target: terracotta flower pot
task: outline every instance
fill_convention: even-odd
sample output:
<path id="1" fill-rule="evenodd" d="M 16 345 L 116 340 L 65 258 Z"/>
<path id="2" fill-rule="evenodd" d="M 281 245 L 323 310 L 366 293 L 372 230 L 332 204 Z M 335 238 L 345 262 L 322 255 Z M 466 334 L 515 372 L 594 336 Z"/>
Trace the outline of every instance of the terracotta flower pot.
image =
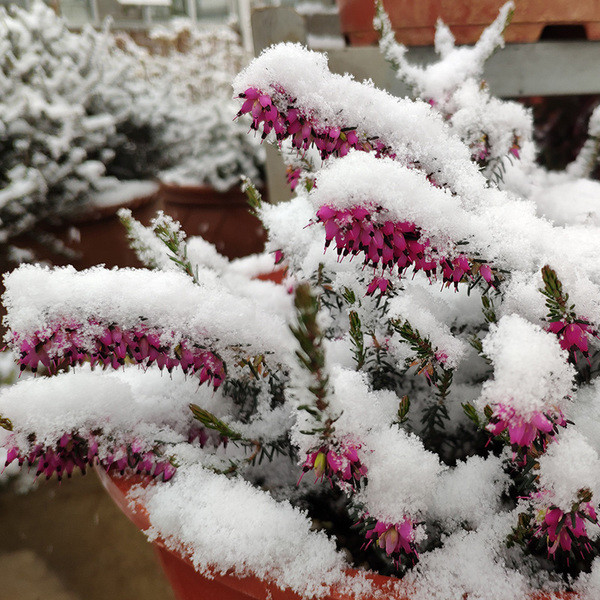
<path id="1" fill-rule="evenodd" d="M 458 44 L 472 44 L 477 41 L 484 28 L 495 19 L 500 8 L 507 0 L 421 0 L 383 0 L 384 6 L 389 15 L 398 41 L 409 46 L 433 45 L 436 22 L 439 16 L 451 29 Z M 505 33 L 505 40 L 510 43 L 538 41 L 547 27 L 546 33 L 551 37 L 568 37 L 575 34 L 590 40 L 600 40 L 600 13 L 596 0 L 518 0 L 513 18 Z M 367 45 L 377 43 L 377 33 L 373 30 L 374 4 L 373 0 L 337 0 L 339 9 L 342 32 L 350 45 Z"/>
<path id="2" fill-rule="evenodd" d="M 249 212 L 246 196 L 237 188 L 224 192 L 219 192 L 207 186 L 184 186 L 162 183 L 158 192 L 165 212 L 181 223 L 184 230 L 188 235 L 199 235 L 216 246 L 217 250 L 229 258 L 237 258 L 260 252 L 264 249 L 266 234 L 259 220 Z"/>
<path id="3" fill-rule="evenodd" d="M 38 260 L 44 260 L 58 266 L 73 264 L 79 271 L 99 264 L 104 264 L 108 267 L 143 267 L 142 263 L 137 258 L 134 251 L 130 249 L 126 231 L 116 213 L 122 207 L 129 208 L 136 219 L 147 225 L 159 209 L 156 185 L 149 182 L 143 187 L 149 192 L 144 195 L 95 206 L 74 217 L 68 222 L 54 226 L 45 226 L 33 234 L 24 234 L 11 241 L 16 245 L 32 249 Z M 58 251 L 45 243 L 39 237 L 45 234 L 55 239 L 64 246 L 64 251 Z"/>
<path id="4" fill-rule="evenodd" d="M 215 573 L 211 579 L 197 572 L 189 558 L 178 552 L 169 549 L 163 541 L 159 539 L 153 542 L 158 558 L 178 600 L 263 600 L 267 598 L 274 600 L 302 600 L 301 596 L 289 590 L 281 590 L 275 583 L 261 580 L 252 576 L 240 578 L 232 573 L 222 574 Z M 140 500 L 128 500 L 127 495 L 134 485 L 140 484 L 145 487 L 152 484 L 150 478 L 138 475 L 126 476 L 116 475 L 97 466 L 95 470 L 108 493 L 129 519 L 143 531 L 150 527 L 149 515 Z M 378 592 L 384 591 L 395 579 L 379 575 L 368 575 Z M 356 600 L 334 589 L 323 600 Z M 542 592 L 535 592 L 527 600 L 550 600 L 550 596 Z M 396 592 L 392 595 L 383 595 L 391 600 L 410 600 L 410 594 L 398 596 Z M 565 593 L 552 599 L 577 600 L 576 594 Z M 381 600 L 382 595 L 377 592 L 371 596 L 363 596 L 361 600 Z M 348 574 L 356 574 L 357 570 L 349 569 Z"/>

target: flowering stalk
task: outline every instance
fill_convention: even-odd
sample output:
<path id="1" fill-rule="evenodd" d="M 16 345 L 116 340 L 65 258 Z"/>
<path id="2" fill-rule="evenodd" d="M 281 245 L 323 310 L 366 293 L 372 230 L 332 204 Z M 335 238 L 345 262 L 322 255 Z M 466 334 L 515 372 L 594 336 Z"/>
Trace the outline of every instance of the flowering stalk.
<path id="1" fill-rule="evenodd" d="M 544 490 L 535 493 L 529 498 L 532 503 L 528 511 L 519 514 L 519 522 L 509 537 L 509 544 L 517 543 L 532 552 L 544 551 L 550 559 L 556 560 L 561 556 L 583 557 L 592 552 L 590 540 L 587 528 L 587 523 L 598 525 L 598 517 L 592 501 L 592 493 L 588 490 L 584 489 L 579 491 L 578 498 L 568 513 L 544 499 L 547 494 Z"/>
<path id="2" fill-rule="evenodd" d="M 495 277 L 489 265 L 475 263 L 462 254 L 452 258 L 436 257 L 436 251 L 418 226 L 410 222 L 396 222 L 385 218 L 381 207 L 358 206 L 351 209 L 339 209 L 325 204 L 319 208 L 316 214 L 318 222 L 322 223 L 325 229 L 325 249 L 335 240 L 335 246 L 340 260 L 349 255 L 353 257 L 363 255 L 364 265 L 382 269 L 382 275 L 374 278 L 368 287 L 367 294 L 372 294 L 378 289 L 384 294 L 390 282 L 385 276 L 386 269 L 391 273 L 396 270 L 400 278 L 411 266 L 414 272 L 423 271 L 429 277 L 435 277 L 439 271 L 445 286 L 453 285 L 458 290 L 458 283 L 479 274 L 489 285 L 493 282 Z"/>
<path id="3" fill-rule="evenodd" d="M 592 326 L 584 319 L 579 318 L 575 313 L 574 304 L 569 305 L 569 295 L 563 291 L 562 285 L 555 272 L 547 265 L 542 268 L 542 277 L 545 287 L 539 291 L 545 296 L 548 310 L 547 320 L 549 321 L 548 330 L 558 336 L 561 347 L 569 352 L 571 361 L 576 362 L 577 358 L 576 350 L 579 350 L 584 357 L 589 360 L 588 336 L 598 337 Z"/>
<path id="4" fill-rule="evenodd" d="M 238 115 L 250 114 L 252 118 L 252 129 L 258 131 L 262 128 L 262 138 L 265 139 L 273 130 L 279 143 L 290 138 L 293 147 L 300 152 L 305 152 L 311 147 L 317 148 L 323 160 L 331 156 L 343 157 L 352 149 L 369 152 L 374 151 L 377 156 L 394 156 L 390 147 L 378 139 L 369 138 L 354 127 L 330 125 L 320 121 L 317 114 L 308 112 L 297 106 L 294 98 L 281 89 L 268 92 L 251 86 L 238 96 L 244 101 Z"/>
<path id="5" fill-rule="evenodd" d="M 55 474 L 60 481 L 65 475 L 70 478 L 77 467 L 84 475 L 88 467 L 99 465 L 107 470 L 111 469 L 122 474 L 127 472 L 150 476 L 154 478 L 162 477 L 163 482 L 170 480 L 176 472 L 176 466 L 163 456 L 163 451 L 155 447 L 149 448 L 137 439 L 127 443 L 115 444 L 111 443 L 105 444 L 101 435 L 92 433 L 85 434 L 80 433 L 64 433 L 55 444 L 47 445 L 33 442 L 26 448 L 22 448 L 15 441 L 6 443 L 7 452 L 6 467 L 16 460 L 20 466 L 26 465 L 31 469 L 35 469 L 36 476 L 44 475 L 48 479 Z M 203 448 L 209 438 L 205 430 L 193 428 L 188 435 L 188 442 L 197 442 Z M 100 449 L 101 445 L 106 447 Z"/>
<path id="6" fill-rule="evenodd" d="M 192 278 L 195 284 L 199 284 L 197 267 L 193 266 L 187 256 L 187 245 L 185 241 L 186 235 L 181 229 L 181 224 L 159 210 L 157 217 L 152 219 L 150 227 L 145 227 L 132 217 L 131 209 L 119 209 L 118 215 L 127 232 L 131 246 L 140 260 L 150 268 L 163 268 L 165 262 L 162 256 L 166 250 L 167 264 L 172 263 Z M 156 241 L 160 242 L 157 247 Z"/>
<path id="7" fill-rule="evenodd" d="M 208 382 L 216 389 L 221 385 L 226 375 L 225 365 L 217 355 L 210 351 L 200 347 L 190 340 L 182 340 L 176 344 L 158 331 L 141 325 L 135 328 L 127 329 L 114 325 L 105 325 L 95 322 L 90 322 L 85 325 L 73 323 L 60 322 L 52 325 L 46 330 L 37 332 L 29 336 L 14 334 L 10 343 L 20 354 L 18 362 L 22 371 L 28 367 L 35 373 L 42 364 L 52 374 L 63 368 L 82 364 L 88 361 L 94 366 L 111 367 L 117 369 L 124 365 L 126 361 L 146 367 L 156 364 L 161 370 L 165 368 L 170 372 L 178 366 L 186 374 L 199 376 L 200 383 Z M 90 342 L 89 338 L 89 328 L 96 333 Z"/>

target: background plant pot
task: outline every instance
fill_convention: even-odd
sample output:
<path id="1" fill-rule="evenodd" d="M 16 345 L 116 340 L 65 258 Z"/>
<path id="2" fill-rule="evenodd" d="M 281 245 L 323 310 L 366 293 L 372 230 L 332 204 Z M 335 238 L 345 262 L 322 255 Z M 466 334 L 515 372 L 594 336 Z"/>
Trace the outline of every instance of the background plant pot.
<path id="1" fill-rule="evenodd" d="M 505 0 L 422 0 L 418 2 L 411 0 L 383 0 L 384 6 L 389 15 L 398 41 L 407 45 L 433 45 L 436 22 L 439 16 L 451 29 L 458 44 L 472 44 L 477 41 L 484 28 L 494 20 Z M 518 0 L 512 22 L 504 33 L 505 41 L 511 43 L 538 41 L 542 37 L 551 39 L 575 37 L 592 40 L 600 39 L 600 14 L 596 0 Z M 350 45 L 367 45 L 377 43 L 377 35 L 372 26 L 374 14 L 374 3 L 370 0 L 337 0 L 339 9 L 342 32 Z"/>
<path id="2" fill-rule="evenodd" d="M 290 590 L 282 590 L 272 582 L 264 581 L 252 576 L 240 578 L 232 573 L 221 574 L 215 573 L 212 579 L 198 573 L 189 559 L 178 552 L 170 549 L 161 539 L 153 541 L 158 558 L 178 600 L 263 600 L 267 597 L 271 600 L 303 600 L 302 597 Z M 133 486 L 140 484 L 145 487 L 152 484 L 152 479 L 138 475 L 121 476 L 111 471 L 107 472 L 101 467 L 96 467 L 95 471 L 110 496 L 132 522 L 142 530 L 147 530 L 150 526 L 149 515 L 140 500 L 129 500 L 127 495 Z M 410 600 L 410 594 L 399 596 L 397 590 L 386 595 L 385 591 L 395 579 L 380 575 L 370 574 L 366 576 L 373 582 L 377 591 L 371 596 L 363 596 L 360 600 L 375 600 L 384 597 L 394 600 Z M 535 592 L 527 600 L 579 600 L 575 594 L 568 593 L 550 596 L 542 592 Z M 323 600 L 356 600 L 355 596 L 351 597 L 334 589 Z M 357 570 L 349 569 L 348 574 L 357 574 Z"/>
<path id="3" fill-rule="evenodd" d="M 128 189 L 115 190 L 113 199 L 110 191 L 103 192 L 101 201 L 73 217 L 70 221 L 55 225 L 45 225 L 34 231 L 14 238 L 11 243 L 18 247 L 29 248 L 34 252 L 36 259 L 60 266 L 71 264 L 80 270 L 103 263 L 108 267 L 143 267 L 130 246 L 125 229 L 116 213 L 121 208 L 129 208 L 136 219 L 147 225 L 159 208 L 158 185 L 152 182 L 137 182 Z"/>
<path id="4" fill-rule="evenodd" d="M 219 252 L 231 259 L 245 256 L 263 251 L 266 238 L 266 234 L 259 220 L 250 213 L 245 194 L 236 188 L 223 192 L 219 192 L 208 186 L 175 185 L 162 182 L 158 192 L 164 212 L 181 223 L 183 230 L 190 236 L 197 235 L 214 244 Z"/>

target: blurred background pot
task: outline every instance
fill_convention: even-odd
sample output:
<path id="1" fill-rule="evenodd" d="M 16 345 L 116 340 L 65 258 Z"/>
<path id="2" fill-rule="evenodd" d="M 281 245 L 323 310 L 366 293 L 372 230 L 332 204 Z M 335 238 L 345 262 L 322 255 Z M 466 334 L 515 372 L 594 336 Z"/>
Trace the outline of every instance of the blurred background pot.
<path id="1" fill-rule="evenodd" d="M 258 218 L 250 213 L 245 194 L 236 187 L 224 192 L 220 192 L 209 186 L 197 185 L 178 185 L 162 182 L 158 192 L 164 212 L 181 223 L 183 229 L 189 236 L 200 235 L 206 240 L 214 244 L 219 252 L 231 259 L 245 256 L 263 251 L 266 238 L 266 234 Z"/>

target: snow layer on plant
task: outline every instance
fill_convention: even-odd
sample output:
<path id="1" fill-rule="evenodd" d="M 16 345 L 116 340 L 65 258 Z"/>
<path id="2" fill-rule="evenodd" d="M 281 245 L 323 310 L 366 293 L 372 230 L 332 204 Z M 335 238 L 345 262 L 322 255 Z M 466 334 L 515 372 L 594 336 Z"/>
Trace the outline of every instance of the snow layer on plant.
<path id="1" fill-rule="evenodd" d="M 438 479 L 429 515 L 451 524 L 467 523 L 474 527 L 479 527 L 500 510 L 501 496 L 509 482 L 509 476 L 503 471 L 502 459 L 492 455 L 485 459 L 478 456 L 471 457 L 465 461 L 458 463 L 456 467 L 443 472 Z"/>
<path id="2" fill-rule="evenodd" d="M 591 570 L 589 573 L 582 572 L 578 579 L 575 582 L 573 588 L 581 600 L 595 600 L 600 597 L 600 557 L 596 557 L 592 563 Z"/>
<path id="3" fill-rule="evenodd" d="M 471 195 L 463 197 L 451 194 L 448 190 L 433 187 L 423 173 L 408 168 L 396 161 L 359 152 L 354 152 L 341 159 L 330 161 L 319 174 L 317 186 L 309 195 L 316 209 L 324 204 L 341 208 L 378 205 L 388 210 L 375 218 L 414 222 L 422 228 L 440 253 L 448 252 L 454 242 L 468 241 L 465 251 L 478 254 L 495 265 L 514 269 L 534 269 L 539 257 L 549 252 L 548 241 L 553 238 L 551 224 L 534 216 L 532 203 L 511 199 L 506 193 L 481 186 L 476 197 Z"/>
<path id="4" fill-rule="evenodd" d="M 396 426 L 372 432 L 365 440 L 364 462 L 368 470 L 368 486 L 358 494 L 359 500 L 364 503 L 369 514 L 380 520 L 393 523 L 402 522 L 406 516 L 414 517 L 424 514 L 431 503 L 438 475 L 443 469 L 436 455 L 424 449 L 422 442 L 418 437 Z M 390 485 L 390 481 L 394 481 L 395 485 Z"/>
<path id="5" fill-rule="evenodd" d="M 511 513 L 501 513 L 490 517 L 475 531 L 461 530 L 446 538 L 442 547 L 423 554 L 419 563 L 405 578 L 406 583 L 415 589 L 410 596 L 416 600 L 463 600 L 467 597 L 471 600 L 523 600 L 536 586 L 528 576 L 528 563 L 518 555 L 518 569 L 511 568 L 505 547 L 505 540 L 514 525 L 515 516 Z"/>
<path id="6" fill-rule="evenodd" d="M 559 226 L 570 225 L 590 225 L 596 227 L 600 226 L 600 183 L 592 180 L 567 178 L 561 173 L 562 177 L 557 176 L 549 178 L 548 185 L 535 190 L 531 197 L 537 208 L 538 214 L 547 218 Z"/>
<path id="7" fill-rule="evenodd" d="M 388 390 L 376 391 L 370 391 L 367 378 L 363 373 L 333 365 L 330 377 L 331 393 L 330 406 L 333 412 L 340 415 L 335 425 L 336 435 L 353 437 L 353 441 L 359 441 L 372 430 L 386 425 L 394 419 L 398 409 L 398 398 L 396 394 Z"/>
<path id="8" fill-rule="evenodd" d="M 104 269 L 99 267 L 80 272 L 71 267 L 50 269 L 38 266 L 23 265 L 5 277 L 4 303 L 8 311 L 6 321 L 10 328 L 23 336 L 42 330 L 52 322 L 86 323 L 90 320 L 98 320 L 110 324 L 114 322 L 125 328 L 139 326 L 143 317 L 147 325 L 160 328 L 166 332 L 184 332 L 194 340 L 219 339 L 219 346 L 247 344 L 256 351 L 272 351 L 285 352 L 290 348 L 291 336 L 283 320 L 247 299 L 241 300 L 221 285 L 195 285 L 187 275 L 177 272 L 158 272 L 129 269 Z"/>
<path id="9" fill-rule="evenodd" d="M 494 378 L 485 382 L 478 403 L 482 407 L 488 404 L 510 404 L 519 415 L 528 415 L 536 411 L 543 411 L 564 405 L 565 399 L 572 392 L 574 369 L 567 361 L 568 355 L 560 346 L 556 336 L 545 331 L 515 314 L 503 317 L 497 324 L 490 327 L 490 333 L 483 339 L 483 352 L 491 359 L 494 369 Z"/>
<path id="10" fill-rule="evenodd" d="M 577 395 L 575 400 L 569 408 L 567 413 L 567 417 L 574 422 L 574 426 L 580 434 L 584 435 L 587 441 L 595 450 L 600 456 L 600 385 L 596 380 L 590 384 L 582 387 L 577 391 Z"/>
<path id="11" fill-rule="evenodd" d="M 465 193 L 475 185 L 484 186 L 485 180 L 471 160 L 468 149 L 461 141 L 450 135 L 448 128 L 439 115 L 426 103 L 395 98 L 386 92 L 374 88 L 372 83 L 359 83 L 347 75 L 342 76 L 328 72 L 326 56 L 304 49 L 301 45 L 288 43 L 274 46 L 266 50 L 245 69 L 234 81 L 234 94 L 240 94 L 253 87 L 275 95 L 279 89 L 296 100 L 296 104 L 308 113 L 314 113 L 319 122 L 342 127 L 356 127 L 369 137 L 378 138 L 392 147 L 398 155 L 419 163 L 429 172 L 435 172 L 441 183 L 449 183 L 458 193 Z"/>
<path id="12" fill-rule="evenodd" d="M 573 177 L 589 177 L 597 164 L 600 138 L 600 106 L 597 106 L 590 117 L 588 127 L 588 138 L 584 144 L 577 157 L 567 168 L 567 173 Z"/>
<path id="13" fill-rule="evenodd" d="M 573 427 L 569 427 L 558 436 L 556 442 L 550 445 L 546 453 L 539 458 L 540 469 L 539 476 L 540 487 L 551 492 L 550 501 L 566 512 L 570 511 L 573 504 L 577 499 L 578 490 L 589 489 L 594 495 L 595 502 L 600 496 L 600 459 L 598 453 L 587 441 L 583 435 Z"/>
<path id="14" fill-rule="evenodd" d="M 413 329 L 418 330 L 420 335 L 429 339 L 437 353 L 447 355 L 446 363 L 449 368 L 455 368 L 462 360 L 467 350 L 466 343 L 453 335 L 448 326 L 440 317 L 440 313 L 448 312 L 447 304 L 438 295 L 434 296 L 431 292 L 431 285 L 426 288 L 412 285 L 404 293 L 390 300 L 389 307 L 389 318 L 398 318 L 408 321 Z"/>
<path id="15" fill-rule="evenodd" d="M 179 371 L 166 376 L 153 366 L 144 372 L 135 368 L 128 368 L 122 371 L 103 372 L 80 369 L 53 377 L 24 380 L 0 391 L 0 414 L 11 419 L 18 445 L 26 448 L 28 435 L 35 432 L 38 442 L 53 445 L 66 432 L 90 432 L 100 427 L 105 435 L 135 437 L 137 431 L 143 440 L 150 434 L 149 425 L 153 431 L 151 437 L 167 442 L 185 441 L 188 427 L 194 422 L 188 404 L 193 402 L 217 414 L 222 414 L 231 405 L 221 392 L 211 392 L 192 378 L 187 379 Z"/>
<path id="16" fill-rule="evenodd" d="M 261 579 L 267 578 L 283 588 L 289 588 L 301 594 L 318 597 L 324 595 L 330 586 L 343 581 L 345 564 L 341 555 L 337 553 L 334 542 L 319 532 L 310 531 L 311 521 L 301 512 L 286 502 L 277 502 L 265 492 L 254 488 L 246 481 L 239 479 L 227 479 L 195 465 L 179 469 L 177 476 L 171 483 L 155 486 L 144 493 L 152 528 L 147 532 L 151 539 L 158 537 L 165 539 L 169 546 L 187 553 L 198 571 L 207 574 L 214 572 L 224 573 L 230 570 L 239 575 L 255 575 Z"/>
<path id="17" fill-rule="evenodd" d="M 533 274 L 517 271 L 512 273 L 503 286 L 503 302 L 498 306 L 497 317 L 508 316 L 514 314 L 518 314 L 531 322 L 540 324 L 545 317 L 548 310 L 546 306 L 544 297 L 539 290 L 544 286 L 540 271 Z"/>

